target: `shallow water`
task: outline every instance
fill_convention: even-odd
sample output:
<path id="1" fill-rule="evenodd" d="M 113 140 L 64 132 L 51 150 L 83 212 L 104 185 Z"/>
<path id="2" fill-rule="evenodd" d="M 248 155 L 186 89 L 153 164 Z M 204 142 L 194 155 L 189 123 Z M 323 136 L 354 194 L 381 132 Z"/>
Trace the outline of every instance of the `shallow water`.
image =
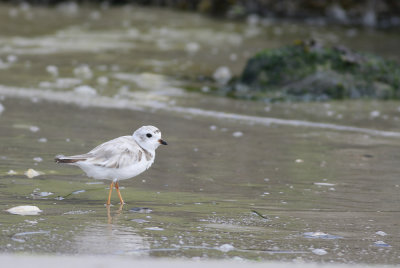
<path id="1" fill-rule="evenodd" d="M 352 101 L 323 103 L 269 104 L 240 101 L 187 92 L 183 88 L 189 89 L 216 86 L 211 77 L 217 67 L 225 65 L 238 75 L 249 55 L 263 47 L 275 47 L 293 40 L 317 35 L 328 42 L 349 44 L 353 47 L 378 52 L 394 59 L 399 55 L 394 45 L 400 38 L 397 34 L 356 30 L 357 37 L 350 36 L 347 29 L 334 29 L 288 24 L 271 24 L 252 26 L 237 22 L 215 21 L 198 15 L 129 7 L 97 10 L 71 6 L 54 10 L 20 7 L 0 6 L 1 20 L 0 57 L 4 66 L 0 71 L 0 102 L 4 108 L 0 115 L 0 229 L 0 252 L 133 255 L 139 257 L 229 258 L 259 260 L 297 260 L 355 263 L 385 263 L 398 264 L 400 260 L 399 211 L 400 183 L 399 178 L 400 102 Z M 104 206 L 108 191 L 108 184 L 85 177 L 79 169 L 54 163 L 52 158 L 59 153 L 67 155 L 85 152 L 108 139 L 128 134 L 145 123 L 159 126 L 169 145 L 158 149 L 155 163 L 150 170 L 134 179 L 121 182 L 123 196 L 127 204 L 121 207 L 114 192 L 110 210 Z M 4 210 L 21 205 L 35 205 L 44 211 L 37 216 L 12 215 Z M 379 45 L 361 41 L 379 37 L 386 38 Z M 39 172 L 39 176 L 28 178 L 24 173 L 31 168 Z M 89 85 L 97 91 L 77 89 L 78 85 Z M 57 76 L 54 70 L 49 65 L 57 66 Z"/>

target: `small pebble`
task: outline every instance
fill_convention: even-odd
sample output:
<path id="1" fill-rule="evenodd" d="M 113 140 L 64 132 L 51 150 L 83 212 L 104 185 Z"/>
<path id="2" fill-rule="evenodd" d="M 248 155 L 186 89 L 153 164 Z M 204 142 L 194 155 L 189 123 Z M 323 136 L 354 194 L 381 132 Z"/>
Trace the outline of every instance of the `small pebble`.
<path id="1" fill-rule="evenodd" d="M 33 169 L 29 169 L 23 174 L 25 175 L 29 178 L 33 178 L 37 176 L 41 175 L 39 172 Z"/>
<path id="2" fill-rule="evenodd" d="M 14 175 L 18 173 L 13 170 L 10 170 L 6 173 L 9 175 Z"/>
<path id="3" fill-rule="evenodd" d="M 29 129 L 31 132 L 35 132 L 34 133 L 39 131 L 41 129 L 39 127 L 35 126 L 30 126 Z"/>
<path id="4" fill-rule="evenodd" d="M 219 248 L 218 246 L 218 250 L 222 251 L 223 252 L 227 252 L 231 251 L 235 249 L 233 245 L 229 244 L 225 244 L 221 245 Z"/>
<path id="5" fill-rule="evenodd" d="M 44 160 L 40 157 L 35 157 L 32 159 L 36 162 L 41 162 Z"/>
<path id="6" fill-rule="evenodd" d="M 234 137 L 242 137 L 243 135 L 243 133 L 239 131 L 235 132 L 232 134 Z"/>
<path id="7" fill-rule="evenodd" d="M 385 236 L 388 234 L 382 231 L 377 231 L 376 234 L 381 236 Z"/>
<path id="8" fill-rule="evenodd" d="M 57 67 L 53 65 L 50 65 L 46 67 L 46 71 L 54 77 L 57 77 L 59 74 L 58 69 Z"/>
<path id="9" fill-rule="evenodd" d="M 323 255 L 327 254 L 327 251 L 323 249 L 313 249 L 312 252 L 317 255 Z"/>
<path id="10" fill-rule="evenodd" d="M 373 243 L 375 244 L 374 245 L 378 247 L 391 247 L 391 246 L 383 241 L 377 241 Z"/>
<path id="11" fill-rule="evenodd" d="M 32 206 L 28 205 L 29 206 L 19 206 L 8 209 L 7 212 L 12 213 L 10 214 L 21 215 L 38 215 L 38 214 L 43 211 L 41 210 L 36 206 Z"/>

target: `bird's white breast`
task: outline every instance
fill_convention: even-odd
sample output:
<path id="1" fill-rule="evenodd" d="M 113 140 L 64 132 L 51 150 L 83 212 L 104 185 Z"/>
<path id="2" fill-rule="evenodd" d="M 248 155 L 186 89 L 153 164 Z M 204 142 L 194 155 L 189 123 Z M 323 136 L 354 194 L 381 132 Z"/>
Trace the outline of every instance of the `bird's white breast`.
<path id="1" fill-rule="evenodd" d="M 91 164 L 92 163 L 78 162 L 77 164 L 88 176 L 97 179 L 106 179 L 111 180 L 115 179 L 122 180 L 128 179 L 136 176 L 140 174 L 146 170 L 152 165 L 154 161 L 155 156 L 153 153 L 152 158 L 148 160 L 144 157 L 138 162 L 133 163 L 130 165 L 120 168 L 113 168 L 98 166 Z"/>

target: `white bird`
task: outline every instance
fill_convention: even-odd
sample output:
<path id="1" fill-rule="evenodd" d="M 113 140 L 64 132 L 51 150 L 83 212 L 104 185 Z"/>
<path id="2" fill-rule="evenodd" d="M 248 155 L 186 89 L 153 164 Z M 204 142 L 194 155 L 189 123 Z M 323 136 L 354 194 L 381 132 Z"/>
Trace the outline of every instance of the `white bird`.
<path id="1" fill-rule="evenodd" d="M 161 145 L 167 145 L 167 142 L 161 139 L 161 133 L 159 129 L 153 126 L 143 126 L 134 132 L 132 136 L 123 136 L 106 142 L 96 147 L 86 154 L 70 156 L 59 155 L 54 159 L 58 163 L 65 163 L 79 167 L 91 178 L 105 180 L 112 180 L 110 187 L 107 205 L 110 205 L 111 194 L 114 184 L 118 194 L 121 204 L 125 204 L 119 190 L 119 185 L 118 181 L 128 179 L 136 176 L 148 169 L 153 164 L 155 157 L 155 150 Z"/>

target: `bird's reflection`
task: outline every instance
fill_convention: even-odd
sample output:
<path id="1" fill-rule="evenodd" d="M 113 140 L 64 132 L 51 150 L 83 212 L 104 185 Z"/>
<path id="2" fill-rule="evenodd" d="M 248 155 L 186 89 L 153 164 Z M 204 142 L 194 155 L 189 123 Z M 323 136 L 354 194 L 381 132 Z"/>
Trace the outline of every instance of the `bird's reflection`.
<path id="1" fill-rule="evenodd" d="M 113 211 L 113 215 L 111 215 L 111 205 L 106 205 L 107 210 L 107 214 L 108 224 L 110 225 L 117 222 L 118 219 L 122 213 L 124 204 L 122 204 L 124 203 L 120 204 L 118 209 L 114 212 Z"/>
<path id="2" fill-rule="evenodd" d="M 123 213 L 123 204 L 115 208 L 110 206 L 106 206 L 106 211 L 102 210 L 102 213 L 106 212 L 107 216 L 107 222 L 105 222 L 105 218 L 100 221 L 102 222 L 95 221 L 89 224 L 80 232 L 75 237 L 75 247 L 80 254 L 106 254 L 129 255 L 148 255 L 149 243 L 140 235 L 136 229 L 131 226 L 128 221 L 127 223 L 120 218 Z"/>

